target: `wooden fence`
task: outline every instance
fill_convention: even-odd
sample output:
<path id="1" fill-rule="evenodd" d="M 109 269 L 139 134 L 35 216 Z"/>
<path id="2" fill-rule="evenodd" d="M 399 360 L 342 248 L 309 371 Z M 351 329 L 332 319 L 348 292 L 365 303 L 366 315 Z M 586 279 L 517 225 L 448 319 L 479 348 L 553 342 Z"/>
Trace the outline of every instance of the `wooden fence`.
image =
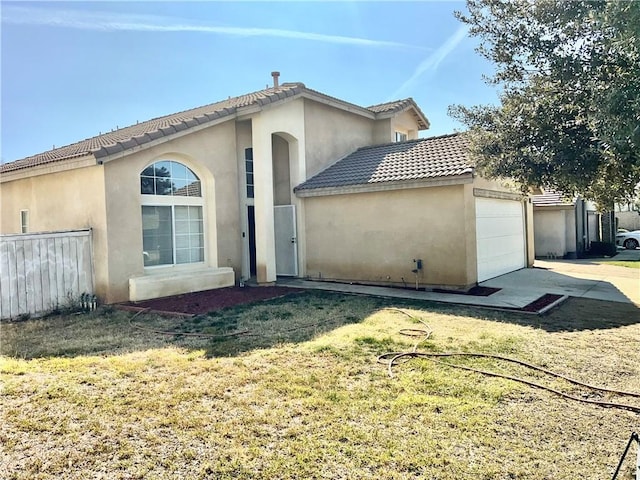
<path id="1" fill-rule="evenodd" d="M 93 294 L 94 282 L 91 230 L 5 235 L 0 235 L 0 318 L 5 319 L 18 317 L 22 315 L 36 315 L 78 302 L 82 294 Z"/>

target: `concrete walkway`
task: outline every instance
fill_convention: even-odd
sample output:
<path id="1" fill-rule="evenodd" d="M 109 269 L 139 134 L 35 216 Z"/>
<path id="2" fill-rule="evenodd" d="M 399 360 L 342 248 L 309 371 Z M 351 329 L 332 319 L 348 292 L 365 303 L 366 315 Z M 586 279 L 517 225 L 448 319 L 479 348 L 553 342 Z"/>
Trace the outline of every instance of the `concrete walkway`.
<path id="1" fill-rule="evenodd" d="M 361 285 L 279 278 L 278 285 L 293 287 L 325 290 L 388 297 L 440 302 L 496 308 L 522 308 L 548 293 L 618 302 L 633 303 L 640 306 L 640 270 L 631 268 L 598 263 L 600 259 L 578 260 L 536 261 L 534 267 L 520 270 L 480 283 L 481 286 L 499 288 L 498 292 L 486 297 L 430 292 L 415 290 Z M 640 260 L 640 250 L 635 251 L 622 251 L 615 257 L 615 261 Z"/>
<path id="2" fill-rule="evenodd" d="M 397 298 L 450 303 L 497 308 L 521 308 L 538 299 L 541 295 L 537 293 L 514 289 L 509 291 L 501 290 L 489 296 L 477 296 L 440 293 L 418 290 L 340 283 L 316 281 L 310 281 L 299 279 L 288 279 L 278 278 L 277 286 L 284 286 L 298 288 L 315 289 L 393 298 Z"/>

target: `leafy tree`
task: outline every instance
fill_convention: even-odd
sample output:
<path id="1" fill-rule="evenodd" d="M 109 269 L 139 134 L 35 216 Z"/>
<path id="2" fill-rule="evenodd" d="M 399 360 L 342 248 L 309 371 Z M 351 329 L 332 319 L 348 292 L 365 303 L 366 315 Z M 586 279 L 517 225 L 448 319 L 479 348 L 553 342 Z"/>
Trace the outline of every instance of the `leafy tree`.
<path id="1" fill-rule="evenodd" d="M 455 12 L 458 19 L 470 26 L 470 34 L 480 39 L 478 51 L 495 65 L 495 74 L 488 81 L 501 87 L 501 106 L 451 106 L 450 114 L 468 126 L 471 145 L 479 170 L 489 177 L 512 177 L 526 189 L 533 186 L 552 186 L 569 194 L 577 194 L 596 201 L 603 209 L 632 197 L 640 178 L 640 1 L 498 0 L 467 0 L 468 13 Z"/>

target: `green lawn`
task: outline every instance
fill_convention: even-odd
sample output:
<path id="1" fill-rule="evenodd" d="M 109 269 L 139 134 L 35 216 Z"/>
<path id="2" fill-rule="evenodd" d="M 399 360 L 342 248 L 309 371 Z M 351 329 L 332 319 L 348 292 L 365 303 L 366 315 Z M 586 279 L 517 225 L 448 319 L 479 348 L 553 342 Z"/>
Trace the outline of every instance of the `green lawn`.
<path id="1" fill-rule="evenodd" d="M 620 266 L 630 268 L 640 269 L 640 261 L 636 260 L 621 261 L 611 260 L 606 260 L 602 261 L 598 261 L 597 263 L 599 263 L 609 265 Z"/>
<path id="2" fill-rule="evenodd" d="M 412 360 L 395 367 L 393 379 L 376 359 L 380 353 L 412 349 L 414 339 L 398 334 L 401 328 L 423 328 L 422 319 L 434 332 L 420 348 L 423 352 L 477 351 L 517 357 L 587 382 L 625 390 L 640 391 L 640 323 L 637 309 L 632 305 L 573 299 L 544 317 L 451 306 L 314 292 L 309 292 L 184 320 L 142 315 L 113 311 L 38 319 L 1 325 L 2 421 L 0 425 L 0 478 L 219 479 L 577 479 L 610 479 L 631 432 L 640 428 L 640 414 L 570 401 L 508 380 L 487 377 L 423 360 Z M 466 359 L 463 364 L 529 378 L 575 394 L 639 405 L 640 399 L 589 393 L 514 366 L 484 359 Z M 632 480 L 635 449 L 618 479 Z M 184 335 L 155 334 L 149 330 L 179 333 Z"/>

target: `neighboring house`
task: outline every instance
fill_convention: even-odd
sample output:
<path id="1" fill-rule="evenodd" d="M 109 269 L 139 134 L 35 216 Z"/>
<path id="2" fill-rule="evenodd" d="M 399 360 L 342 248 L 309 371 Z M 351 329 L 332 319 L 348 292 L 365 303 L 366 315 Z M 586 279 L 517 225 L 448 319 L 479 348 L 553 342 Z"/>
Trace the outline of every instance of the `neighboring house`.
<path id="1" fill-rule="evenodd" d="M 624 229 L 631 231 L 640 230 L 640 200 L 636 199 L 634 203 L 620 204 L 615 204 L 615 220 L 617 229 Z"/>
<path id="2" fill-rule="evenodd" d="M 463 135 L 453 135 L 419 140 L 418 133 L 430 124 L 412 98 L 364 108 L 309 89 L 302 83 L 279 84 L 274 74 L 274 87 L 141 123 L 0 166 L 1 233 L 11 233 L 92 228 L 96 292 L 104 302 L 139 300 L 232 285 L 252 277 L 260 284 L 271 284 L 279 275 L 377 284 L 431 287 L 468 288 L 485 279 L 532 264 L 531 217 L 526 200 L 498 183 L 477 178 L 469 161 Z"/>
<path id="3" fill-rule="evenodd" d="M 562 193 L 552 189 L 542 189 L 540 194 L 532 196 L 534 224 L 534 232 L 535 254 L 536 258 L 579 258 L 584 256 L 590 248 L 591 242 L 600 240 L 600 216 L 593 205 L 578 197 L 568 199 Z"/>

